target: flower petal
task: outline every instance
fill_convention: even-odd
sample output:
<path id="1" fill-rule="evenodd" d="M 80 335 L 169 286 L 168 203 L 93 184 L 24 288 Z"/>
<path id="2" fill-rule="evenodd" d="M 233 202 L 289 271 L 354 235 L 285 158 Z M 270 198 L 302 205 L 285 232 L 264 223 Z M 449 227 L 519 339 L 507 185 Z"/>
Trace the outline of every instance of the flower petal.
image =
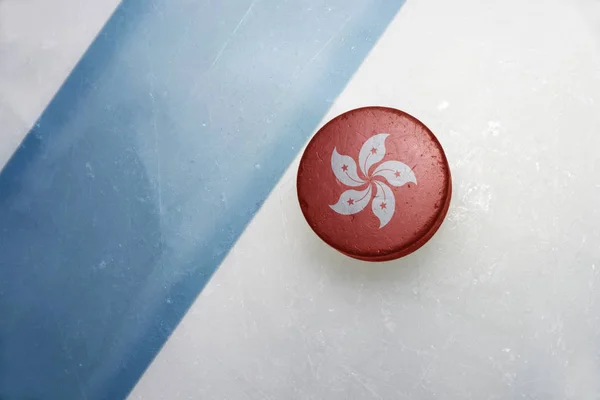
<path id="1" fill-rule="evenodd" d="M 370 184 L 364 191 L 348 190 L 343 193 L 340 197 L 338 201 L 335 205 L 330 205 L 331 208 L 336 212 L 343 215 L 351 215 L 359 212 L 364 209 L 371 199 L 372 195 L 372 189 Z"/>
<path id="2" fill-rule="evenodd" d="M 364 143 L 359 154 L 359 165 L 364 175 L 367 177 L 369 176 L 368 171 L 372 165 L 382 160 L 386 152 L 384 141 L 390 135 L 385 133 L 381 133 L 373 136 Z"/>
<path id="3" fill-rule="evenodd" d="M 347 186 L 354 187 L 362 185 L 366 182 L 358 177 L 356 164 L 353 158 L 349 156 L 339 154 L 335 147 L 332 154 L 331 163 L 332 169 L 337 179 L 342 183 Z"/>
<path id="4" fill-rule="evenodd" d="M 372 208 L 373 212 L 378 218 L 380 222 L 380 229 L 387 225 L 391 219 L 395 211 L 395 198 L 391 188 L 384 183 L 377 181 L 373 181 L 377 188 L 377 193 L 372 203 Z"/>
<path id="5" fill-rule="evenodd" d="M 377 166 L 373 176 L 381 176 L 385 178 L 390 184 L 397 187 L 402 186 L 407 183 L 411 182 L 416 184 L 417 182 L 415 174 L 409 166 L 401 162 L 397 161 L 387 161 Z"/>

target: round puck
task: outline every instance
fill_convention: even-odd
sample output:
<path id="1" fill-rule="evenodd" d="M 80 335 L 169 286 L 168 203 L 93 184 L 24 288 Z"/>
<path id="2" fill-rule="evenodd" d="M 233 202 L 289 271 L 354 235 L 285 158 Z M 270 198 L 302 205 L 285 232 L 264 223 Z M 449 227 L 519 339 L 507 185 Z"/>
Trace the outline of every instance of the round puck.
<path id="1" fill-rule="evenodd" d="M 436 232 L 445 218 L 450 202 L 452 189 L 450 169 L 443 149 L 433 133 L 421 122 L 407 113 L 395 109 L 382 107 L 366 107 L 347 112 L 333 119 L 318 131 L 309 143 L 301 159 L 297 180 L 298 197 L 302 211 L 309 225 L 319 237 L 332 247 L 351 257 L 367 261 L 389 261 L 410 254 L 425 244 Z"/>

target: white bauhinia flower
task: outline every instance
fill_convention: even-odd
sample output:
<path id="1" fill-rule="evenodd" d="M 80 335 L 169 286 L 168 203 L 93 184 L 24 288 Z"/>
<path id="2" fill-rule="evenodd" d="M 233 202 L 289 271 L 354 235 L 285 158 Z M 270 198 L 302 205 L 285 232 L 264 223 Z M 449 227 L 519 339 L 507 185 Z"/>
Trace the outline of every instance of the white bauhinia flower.
<path id="1" fill-rule="evenodd" d="M 352 157 L 338 153 L 337 148 L 333 150 L 331 161 L 332 170 L 337 179 L 344 185 L 358 189 L 349 189 L 342 193 L 337 203 L 329 206 L 336 212 L 343 215 L 351 215 L 362 211 L 373 200 L 371 206 L 374 215 L 380 220 L 380 229 L 389 223 L 395 213 L 395 199 L 393 191 L 388 185 L 399 187 L 411 182 L 417 184 L 417 179 L 412 169 L 402 162 L 393 160 L 376 165 L 382 161 L 386 154 L 385 141 L 389 134 L 381 133 L 373 136 L 364 143 L 359 153 L 358 162 L 358 167 L 363 174 L 359 175 L 356 163 Z M 375 166 L 373 172 L 368 172 Z"/>

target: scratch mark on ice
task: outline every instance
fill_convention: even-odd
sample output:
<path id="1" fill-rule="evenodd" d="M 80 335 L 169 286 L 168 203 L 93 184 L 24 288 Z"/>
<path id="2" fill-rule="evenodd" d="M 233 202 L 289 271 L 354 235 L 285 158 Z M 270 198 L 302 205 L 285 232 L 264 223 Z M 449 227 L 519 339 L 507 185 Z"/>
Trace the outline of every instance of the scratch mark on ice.
<path id="1" fill-rule="evenodd" d="M 239 29 L 245 21 L 250 13 L 255 4 L 259 0 L 253 0 L 249 7 L 232 32 L 229 36 L 225 41 L 223 45 L 217 54 L 211 65 L 211 68 L 214 67 L 221 57 L 223 53 Z"/>
<path id="2" fill-rule="evenodd" d="M 344 22 L 340 27 L 324 44 L 314 55 L 307 64 L 308 65 L 312 64 L 321 54 L 328 46 L 343 30 L 352 17 L 351 14 Z"/>
<path id="3" fill-rule="evenodd" d="M 378 399 L 383 400 L 383 399 L 372 387 L 362 380 L 360 376 L 355 372 L 351 370 L 346 366 L 343 366 L 343 369 L 357 382 L 375 398 Z"/>
<path id="4" fill-rule="evenodd" d="M 151 88 L 150 97 L 152 101 L 152 121 L 154 141 L 155 150 L 157 161 L 157 184 L 158 198 L 159 216 L 162 216 L 163 212 L 162 192 L 161 173 L 161 160 L 159 147 L 158 142 L 158 135 L 156 118 L 156 114 L 155 101 L 153 93 L 154 89 L 153 81 L 151 81 Z"/>
<path id="5" fill-rule="evenodd" d="M 413 397 L 413 394 L 418 388 L 423 386 L 423 384 L 428 377 L 431 372 L 433 372 L 434 367 L 440 355 L 438 351 L 433 358 L 429 361 L 418 380 L 413 386 L 410 391 L 408 395 L 409 399 Z M 441 348 L 442 351 L 446 350 L 450 344 L 454 341 L 455 334 L 453 331 L 448 337 L 445 341 Z"/>

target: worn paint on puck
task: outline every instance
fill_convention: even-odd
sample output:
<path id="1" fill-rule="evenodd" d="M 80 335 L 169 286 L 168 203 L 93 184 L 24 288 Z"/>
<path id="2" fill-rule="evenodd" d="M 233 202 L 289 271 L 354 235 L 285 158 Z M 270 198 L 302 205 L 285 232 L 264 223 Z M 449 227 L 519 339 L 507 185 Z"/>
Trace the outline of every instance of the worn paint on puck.
<path id="1" fill-rule="evenodd" d="M 333 119 L 318 131 L 309 143 L 301 159 L 297 180 L 298 197 L 302 211 L 309 225 L 320 238 L 337 250 L 351 257 L 368 261 L 388 261 L 410 254 L 425 244 L 436 232 L 446 216 L 452 193 L 451 174 L 446 156 L 437 138 L 423 123 L 403 111 L 382 107 L 366 107 L 347 112 Z"/>

